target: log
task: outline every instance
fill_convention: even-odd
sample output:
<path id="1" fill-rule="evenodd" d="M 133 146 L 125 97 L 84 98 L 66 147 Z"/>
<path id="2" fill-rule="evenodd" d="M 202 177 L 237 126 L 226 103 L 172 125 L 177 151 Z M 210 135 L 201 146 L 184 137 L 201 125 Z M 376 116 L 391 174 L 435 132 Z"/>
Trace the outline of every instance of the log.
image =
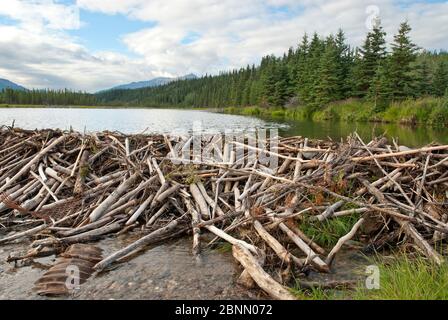
<path id="1" fill-rule="evenodd" d="M 295 297 L 284 287 L 277 282 L 267 273 L 266 273 L 258 263 L 256 259 L 248 249 L 238 244 L 234 244 L 232 248 L 232 252 L 235 259 L 239 261 L 241 264 L 254 280 L 258 286 L 273 298 L 280 300 L 295 300 Z"/>
<path id="2" fill-rule="evenodd" d="M 362 218 L 358 220 L 358 222 L 352 227 L 351 231 L 344 236 L 339 239 L 337 243 L 330 252 L 327 257 L 325 261 L 327 265 L 331 265 L 335 256 L 346 242 L 354 237 L 359 228 L 364 222 L 364 218 Z"/>
<path id="3" fill-rule="evenodd" d="M 111 205 L 117 201 L 119 197 L 125 193 L 135 182 L 137 179 L 139 175 L 138 173 L 134 173 L 131 177 L 126 180 L 111 194 L 92 212 L 89 216 L 90 221 L 93 222 L 97 220 L 103 216 L 106 212 L 106 211 Z"/>
<path id="4" fill-rule="evenodd" d="M 202 195 L 200 190 L 196 183 L 192 183 L 194 184 L 190 184 L 190 191 L 193 198 L 198 205 L 200 210 L 200 213 L 203 218 L 210 218 L 210 212 L 207 203 Z"/>
<path id="5" fill-rule="evenodd" d="M 6 190 L 10 185 L 15 182 L 27 172 L 28 172 L 31 167 L 32 166 L 39 161 L 46 154 L 52 149 L 65 140 L 66 136 L 62 135 L 51 143 L 37 154 L 35 155 L 33 159 L 20 169 L 18 173 L 16 174 L 10 179 L 1 187 L 0 188 L 0 192 L 2 192 Z"/>
<path id="6" fill-rule="evenodd" d="M 324 272 L 329 272 L 329 267 L 303 240 L 292 231 L 282 222 L 280 224 L 279 222 L 279 227 L 297 246 L 305 253 L 307 257 L 319 271 Z M 275 218 L 274 221 L 275 223 Z"/>
<path id="7" fill-rule="evenodd" d="M 259 221 L 255 220 L 253 223 L 255 229 L 262 239 L 272 248 L 279 258 L 287 264 L 289 265 L 291 261 L 291 254 L 285 249 L 281 243 L 266 231 L 266 230 Z"/>
<path id="8" fill-rule="evenodd" d="M 375 159 L 381 159 L 394 157 L 398 157 L 417 154 L 420 153 L 425 153 L 434 151 L 447 150 L 448 150 L 448 145 L 442 145 L 444 146 L 426 147 L 418 149 L 403 151 L 391 153 L 386 153 L 380 154 L 364 157 L 356 157 L 351 159 L 352 161 L 357 162 L 362 162 L 369 161 Z"/>
<path id="9" fill-rule="evenodd" d="M 147 198 L 138 208 L 132 215 L 126 223 L 126 225 L 130 225 L 134 223 L 138 218 L 145 210 L 152 201 L 154 197 L 154 195 L 149 195 Z"/>
<path id="10" fill-rule="evenodd" d="M 182 219 L 177 219 L 172 221 L 164 227 L 157 230 L 143 237 L 131 244 L 107 257 L 101 261 L 97 263 L 94 267 L 95 270 L 99 271 L 103 270 L 111 264 L 121 258 L 132 252 L 142 248 L 157 241 L 162 237 L 172 232 L 180 226 Z"/>

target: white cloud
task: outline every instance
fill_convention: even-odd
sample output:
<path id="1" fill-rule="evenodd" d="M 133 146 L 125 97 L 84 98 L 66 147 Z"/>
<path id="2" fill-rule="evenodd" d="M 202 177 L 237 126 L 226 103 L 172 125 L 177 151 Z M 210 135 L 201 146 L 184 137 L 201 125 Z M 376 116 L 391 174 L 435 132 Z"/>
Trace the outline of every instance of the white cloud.
<path id="1" fill-rule="evenodd" d="M 0 15 L 2 15 L 18 21 L 22 28 L 29 30 L 40 30 L 46 28 L 57 30 L 72 29 L 76 29 L 80 27 L 79 10 L 77 6 L 73 5 L 66 5 L 60 4 L 52 0 L 33 0 L 29 1 L 13 0 L 7 0 L 7 3 L 3 3 L 0 7 Z"/>
<path id="2" fill-rule="evenodd" d="M 350 43 L 360 45 L 366 32 L 367 7 L 372 4 L 379 8 L 382 21 L 390 41 L 400 22 L 407 18 L 414 29 L 413 38 L 418 45 L 431 49 L 448 48 L 448 25 L 446 21 L 448 2 L 431 3 L 422 1 L 380 0 L 373 1 L 345 0 L 332 1 L 316 0 L 169 0 L 77 0 L 75 5 L 67 5 L 55 0 L 9 0 L 0 9 L 0 15 L 19 21 L 13 26 L 0 26 L 0 75 L 28 86 L 70 87 L 92 91 L 125 82 L 146 79 L 160 75 L 181 75 L 192 72 L 199 74 L 214 73 L 224 69 L 234 68 L 258 62 L 261 56 L 272 53 L 280 54 L 296 44 L 305 31 L 309 33 L 316 31 L 325 35 L 341 27 L 345 30 Z M 130 57 L 111 52 L 92 52 L 67 35 L 65 30 L 82 28 L 77 8 L 107 14 L 121 14 L 133 19 L 155 22 L 155 26 L 124 35 L 122 41 L 138 58 Z M 199 35 L 194 41 L 181 44 L 191 32 Z"/>

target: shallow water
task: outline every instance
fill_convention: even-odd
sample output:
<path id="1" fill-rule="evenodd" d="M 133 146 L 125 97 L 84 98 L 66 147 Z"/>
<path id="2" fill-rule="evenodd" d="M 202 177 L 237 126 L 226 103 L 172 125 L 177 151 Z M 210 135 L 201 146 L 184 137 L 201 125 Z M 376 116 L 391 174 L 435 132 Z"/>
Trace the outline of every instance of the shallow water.
<path id="1" fill-rule="evenodd" d="M 255 294 L 242 289 L 235 284 L 235 279 L 238 274 L 238 268 L 230 253 L 222 253 L 211 250 L 204 250 L 199 261 L 191 253 L 191 242 L 189 237 L 175 241 L 170 241 L 159 246 L 150 247 L 129 261 L 114 265 L 112 269 L 89 279 L 86 283 L 82 284 L 80 290 L 65 298 L 72 299 L 142 299 L 146 300 L 169 299 L 247 299 L 256 298 Z M 15 267 L 13 263 L 6 263 L 6 258 L 11 252 L 25 250 L 28 244 L 11 244 L 0 246 L 0 299 L 46 299 L 37 295 L 33 290 L 34 282 L 38 280 L 46 270 L 45 266 L 49 267 L 55 263 L 55 256 L 36 259 L 37 264 L 23 267 Z M 128 237 L 110 238 L 103 239 L 96 245 L 104 250 L 103 257 L 120 249 L 136 239 L 137 235 Z"/>

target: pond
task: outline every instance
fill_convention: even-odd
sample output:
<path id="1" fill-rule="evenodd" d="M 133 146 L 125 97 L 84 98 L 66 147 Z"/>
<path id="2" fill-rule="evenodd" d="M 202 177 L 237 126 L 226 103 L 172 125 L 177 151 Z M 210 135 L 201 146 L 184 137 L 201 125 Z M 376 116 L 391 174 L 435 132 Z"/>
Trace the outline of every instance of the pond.
<path id="1" fill-rule="evenodd" d="M 321 122 L 288 120 L 276 118 L 263 118 L 215 113 L 211 112 L 194 110 L 164 109 L 134 109 L 124 108 L 102 109 L 52 108 L 33 108 L 29 109 L 19 108 L 0 109 L 0 125 L 10 125 L 14 121 L 16 127 L 27 129 L 41 129 L 48 128 L 73 129 L 79 131 L 99 131 L 103 130 L 118 131 L 125 133 L 171 133 L 191 131 L 200 124 L 201 129 L 222 132 L 229 130 L 268 129 L 277 128 L 282 136 L 302 135 L 311 138 L 331 139 L 338 140 L 346 138 L 350 133 L 356 131 L 365 139 L 384 134 L 389 138 L 397 138 L 399 144 L 416 147 L 435 142 L 448 144 L 448 128 L 436 129 L 425 127 L 413 127 L 396 124 L 361 123 Z"/>

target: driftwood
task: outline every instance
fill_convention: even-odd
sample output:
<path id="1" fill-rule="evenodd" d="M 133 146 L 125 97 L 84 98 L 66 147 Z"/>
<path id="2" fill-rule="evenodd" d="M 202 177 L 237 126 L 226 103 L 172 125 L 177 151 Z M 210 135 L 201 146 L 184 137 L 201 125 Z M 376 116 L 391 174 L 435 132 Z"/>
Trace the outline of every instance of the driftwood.
<path id="1" fill-rule="evenodd" d="M 295 300 L 295 297 L 284 287 L 277 282 L 267 273 L 263 269 L 258 263 L 256 259 L 249 250 L 238 244 L 235 244 L 232 251 L 234 256 L 242 265 L 247 271 L 260 288 L 262 289 L 275 299 L 286 300 Z"/>

